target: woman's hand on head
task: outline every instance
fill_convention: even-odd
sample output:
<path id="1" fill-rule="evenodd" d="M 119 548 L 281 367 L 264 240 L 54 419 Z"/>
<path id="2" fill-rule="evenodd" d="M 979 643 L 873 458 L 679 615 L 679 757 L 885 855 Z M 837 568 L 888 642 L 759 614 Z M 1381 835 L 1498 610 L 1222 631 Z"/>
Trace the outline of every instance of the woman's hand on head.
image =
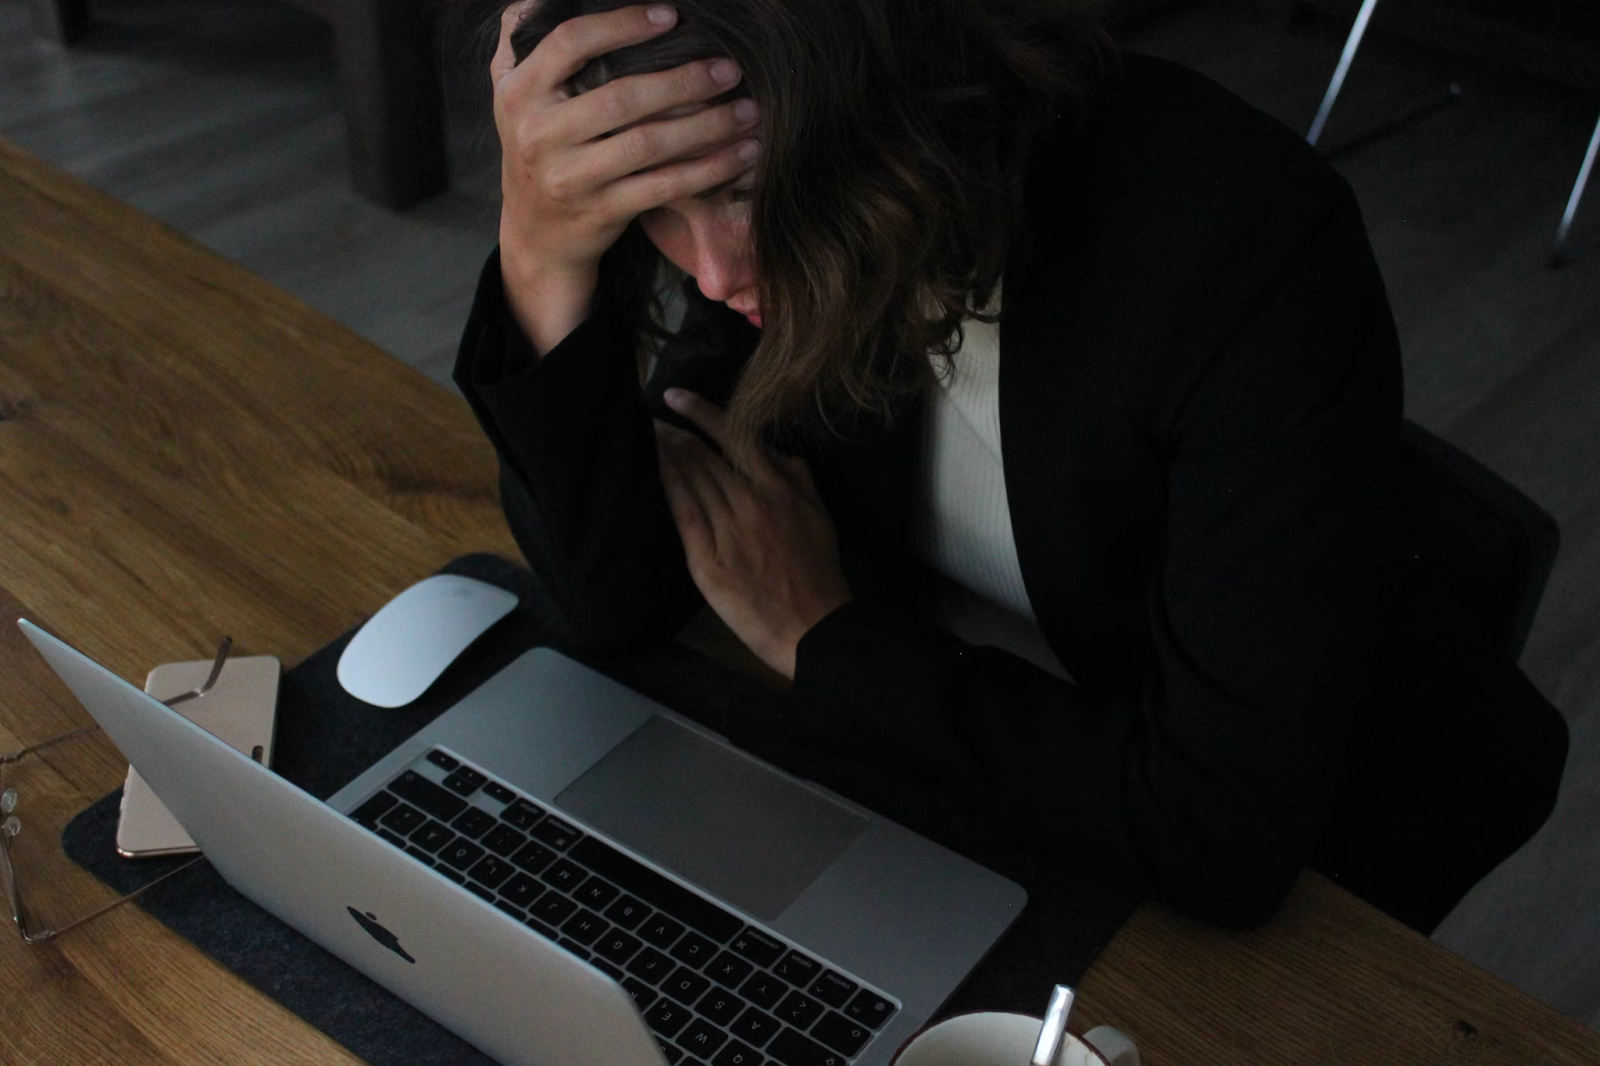
<path id="1" fill-rule="evenodd" d="M 545 36 L 521 64 L 516 63 L 510 35 L 538 0 L 526 0 L 505 9 L 498 49 L 491 64 L 496 124 L 501 143 L 503 204 L 500 232 L 502 264 L 512 275 L 574 278 L 595 276 L 600 258 L 638 214 L 664 203 L 712 188 L 752 168 L 740 155 L 741 135 L 753 132 L 757 120 L 739 121 L 732 102 L 706 108 L 703 103 L 737 85 L 740 74 L 731 60 L 694 61 L 670 70 L 617 78 L 591 91 L 570 97 L 566 85 L 591 59 L 670 31 L 677 17 L 669 5 L 667 23 L 651 21 L 652 6 L 632 6 L 566 20 Z M 720 82 L 712 68 L 732 70 L 732 81 Z M 677 108 L 678 117 L 647 121 Z"/>
<path id="2" fill-rule="evenodd" d="M 747 647 L 777 672 L 793 680 L 798 641 L 816 623 L 852 598 L 841 568 L 834 524 L 816 489 L 806 462 L 798 457 L 762 457 L 751 470 L 738 470 L 695 436 L 657 420 L 657 452 L 663 488 L 684 545 L 689 572 L 710 606 Z M 669 404 L 721 444 L 724 413 L 721 407 L 685 390 L 668 390 Z"/>

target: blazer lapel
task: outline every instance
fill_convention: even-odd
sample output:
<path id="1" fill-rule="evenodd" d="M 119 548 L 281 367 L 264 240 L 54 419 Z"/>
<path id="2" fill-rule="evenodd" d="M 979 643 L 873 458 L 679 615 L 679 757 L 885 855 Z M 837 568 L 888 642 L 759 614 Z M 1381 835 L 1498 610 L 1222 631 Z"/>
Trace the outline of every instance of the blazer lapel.
<path id="1" fill-rule="evenodd" d="M 1004 474 L 1020 570 L 1038 623 L 1059 660 L 1083 689 L 1103 689 L 1135 676 L 1148 646 L 1147 592 L 1160 555 L 1164 499 L 1159 448 L 1147 438 L 1137 419 L 1140 361 L 1124 353 L 1140 344 L 1128 276 L 1117 270 L 1118 239 L 1097 235 L 1090 207 L 1115 191 L 1089 187 L 1079 154 L 1098 150 L 1092 128 L 1081 135 L 1061 135 L 1037 156 L 1029 178 L 1032 248 L 1008 259 L 1000 327 L 1000 417 Z"/>

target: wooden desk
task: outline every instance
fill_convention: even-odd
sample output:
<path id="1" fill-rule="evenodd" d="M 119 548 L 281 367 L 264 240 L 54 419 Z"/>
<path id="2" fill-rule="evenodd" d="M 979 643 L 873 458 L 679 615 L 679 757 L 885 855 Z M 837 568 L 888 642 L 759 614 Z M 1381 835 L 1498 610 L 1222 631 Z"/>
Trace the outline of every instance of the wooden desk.
<path id="1" fill-rule="evenodd" d="M 84 651 L 136 682 L 156 662 L 210 657 L 220 633 L 234 635 L 238 654 L 274 653 L 291 665 L 454 556 L 479 549 L 517 556 L 497 503 L 494 457 L 462 401 L 283 293 L 126 207 L 0 142 L 0 587 L 0 750 L 45 737 L 84 715 L 11 624 L 21 606 Z M 1083 980 L 1076 1024 L 1116 1023 L 1137 1038 L 1150 1064 L 1600 1063 L 1600 1038 L 1420 938 L 1311 874 L 1269 926 L 1247 933 L 1208 931 L 1149 906 L 1138 912 Z M 47 946 L 29 949 L 0 929 L 0 1063 L 339 1063 L 352 1057 L 132 906 Z M 110 898 L 106 888 L 73 867 L 66 890 L 85 900 Z M 84 786 L 83 806 L 105 790 Z"/>

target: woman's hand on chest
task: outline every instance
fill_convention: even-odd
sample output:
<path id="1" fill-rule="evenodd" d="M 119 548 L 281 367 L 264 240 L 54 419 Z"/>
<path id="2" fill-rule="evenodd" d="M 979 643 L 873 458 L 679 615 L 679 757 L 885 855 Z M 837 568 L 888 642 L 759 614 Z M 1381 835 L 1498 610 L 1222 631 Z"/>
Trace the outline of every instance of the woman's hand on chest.
<path id="1" fill-rule="evenodd" d="M 804 458 L 769 456 L 756 460 L 753 469 L 740 470 L 693 435 L 656 421 L 658 465 L 671 512 L 682 539 L 690 574 L 711 608 L 762 661 L 792 681 L 798 640 L 816 623 L 852 598 L 841 567 L 834 524 L 816 489 Z M 724 411 L 717 405 L 687 390 L 668 389 L 665 401 L 721 445 Z"/>

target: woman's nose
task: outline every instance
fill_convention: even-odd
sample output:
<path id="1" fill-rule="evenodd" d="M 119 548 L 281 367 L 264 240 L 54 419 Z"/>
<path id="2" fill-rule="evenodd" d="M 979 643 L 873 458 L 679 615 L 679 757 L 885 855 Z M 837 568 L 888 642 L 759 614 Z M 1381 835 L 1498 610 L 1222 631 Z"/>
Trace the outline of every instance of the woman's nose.
<path id="1" fill-rule="evenodd" d="M 747 256 L 724 234 L 715 231 L 696 234 L 697 266 L 696 278 L 703 295 L 710 300 L 722 302 L 748 285 Z"/>
<path id="2" fill-rule="evenodd" d="M 698 283 L 703 295 L 709 300 L 721 302 L 726 300 L 742 287 L 738 280 L 736 266 L 727 255 L 712 251 L 702 254 L 697 275 Z"/>

